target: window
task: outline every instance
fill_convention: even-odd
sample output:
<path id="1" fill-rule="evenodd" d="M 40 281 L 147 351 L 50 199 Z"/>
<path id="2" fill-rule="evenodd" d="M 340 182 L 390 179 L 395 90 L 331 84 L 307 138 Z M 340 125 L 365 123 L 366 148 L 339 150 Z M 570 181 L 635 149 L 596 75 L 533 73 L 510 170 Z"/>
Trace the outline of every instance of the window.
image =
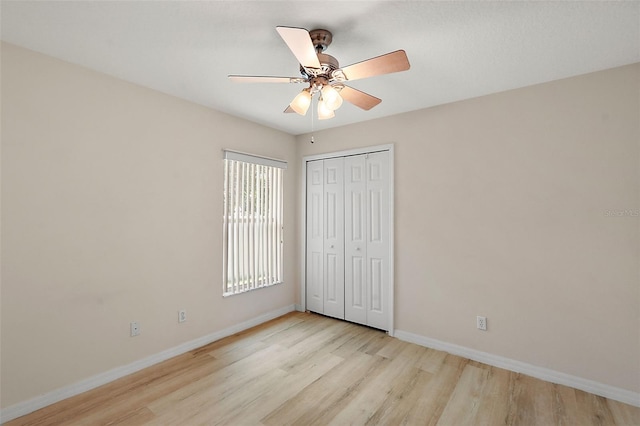
<path id="1" fill-rule="evenodd" d="M 225 150 L 224 155 L 224 190 L 223 237 L 224 241 L 223 254 L 223 295 L 227 296 L 281 283 L 283 278 L 283 172 L 286 167 L 286 162 Z"/>

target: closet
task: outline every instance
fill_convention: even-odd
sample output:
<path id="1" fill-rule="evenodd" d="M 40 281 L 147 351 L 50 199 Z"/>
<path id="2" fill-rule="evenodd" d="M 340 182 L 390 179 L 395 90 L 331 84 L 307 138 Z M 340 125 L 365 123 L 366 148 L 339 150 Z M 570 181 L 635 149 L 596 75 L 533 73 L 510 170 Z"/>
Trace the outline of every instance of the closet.
<path id="1" fill-rule="evenodd" d="M 329 316 L 386 330 L 391 330 L 392 289 L 391 240 L 392 201 L 391 156 L 388 149 L 376 152 L 330 157 L 306 161 L 306 309 Z"/>

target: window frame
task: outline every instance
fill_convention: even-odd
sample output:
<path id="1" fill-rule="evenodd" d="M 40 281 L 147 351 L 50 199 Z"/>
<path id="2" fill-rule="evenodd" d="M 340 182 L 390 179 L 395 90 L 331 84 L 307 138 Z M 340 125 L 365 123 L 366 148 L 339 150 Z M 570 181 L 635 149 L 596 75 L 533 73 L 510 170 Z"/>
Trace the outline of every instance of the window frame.
<path id="1" fill-rule="evenodd" d="M 287 166 L 286 161 L 229 150 L 223 150 L 223 168 L 224 172 L 223 205 L 223 298 L 283 283 L 284 279 L 284 172 Z"/>

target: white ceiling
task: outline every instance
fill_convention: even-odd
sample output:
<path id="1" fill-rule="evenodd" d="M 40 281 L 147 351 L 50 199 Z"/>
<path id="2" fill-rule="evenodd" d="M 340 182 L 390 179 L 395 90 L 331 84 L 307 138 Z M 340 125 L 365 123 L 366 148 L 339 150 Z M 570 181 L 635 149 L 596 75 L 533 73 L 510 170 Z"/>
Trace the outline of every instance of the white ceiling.
<path id="1" fill-rule="evenodd" d="M 329 29 L 333 34 L 333 42 L 326 52 L 338 59 L 343 66 L 399 49 L 406 50 L 411 66 L 409 71 L 351 82 L 351 86 L 381 98 L 384 102 L 367 112 L 345 103 L 333 119 L 312 123 L 316 130 L 353 123 L 628 64 L 640 61 L 640 2 L 556 1 L 463 2 L 397 1 L 197 1 L 4 1 L 0 3 L 2 40 L 37 51 L 293 134 L 310 132 L 312 124 L 310 114 L 305 117 L 281 113 L 291 100 L 305 86 L 298 84 L 239 84 L 228 81 L 227 74 L 299 76 L 297 62 L 275 29 L 277 25 Z"/>

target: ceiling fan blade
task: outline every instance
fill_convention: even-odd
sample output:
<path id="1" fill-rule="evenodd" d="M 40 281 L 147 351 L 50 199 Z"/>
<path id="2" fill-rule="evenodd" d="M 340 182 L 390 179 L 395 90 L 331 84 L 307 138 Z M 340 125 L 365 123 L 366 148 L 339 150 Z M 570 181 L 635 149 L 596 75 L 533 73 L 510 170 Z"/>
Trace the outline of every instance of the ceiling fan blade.
<path id="1" fill-rule="evenodd" d="M 408 59 L 404 50 L 399 50 L 353 64 L 341 69 L 348 81 L 397 72 L 408 70 L 410 66 Z"/>
<path id="2" fill-rule="evenodd" d="M 375 97 L 366 93 L 350 87 L 345 85 L 339 92 L 340 96 L 345 100 L 355 105 L 364 110 L 369 110 L 377 105 L 381 102 L 381 99 Z"/>
<path id="3" fill-rule="evenodd" d="M 289 48 L 302 66 L 306 68 L 320 68 L 320 64 L 318 59 L 317 54 L 310 37 L 309 33 L 306 29 L 300 28 L 278 26 L 276 29 Z"/>
<path id="4" fill-rule="evenodd" d="M 302 78 L 296 77 L 286 77 L 264 76 L 257 76 L 235 75 L 229 75 L 228 77 L 232 82 L 247 83 L 303 83 L 307 80 Z"/>

